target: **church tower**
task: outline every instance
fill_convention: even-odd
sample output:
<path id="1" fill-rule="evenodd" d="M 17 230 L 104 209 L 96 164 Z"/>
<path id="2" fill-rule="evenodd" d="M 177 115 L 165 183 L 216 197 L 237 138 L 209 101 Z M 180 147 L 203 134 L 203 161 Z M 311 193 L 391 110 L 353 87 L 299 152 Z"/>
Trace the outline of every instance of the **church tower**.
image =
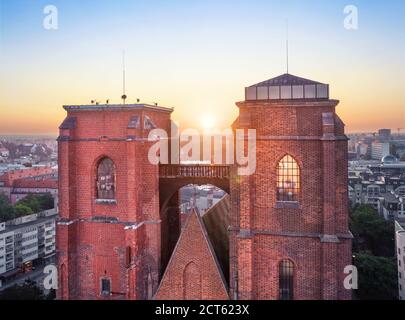
<path id="1" fill-rule="evenodd" d="M 169 132 L 171 108 L 166 108 L 144 104 L 94 105 L 65 106 L 68 115 L 61 125 L 58 141 L 59 173 L 60 218 L 57 227 L 57 239 L 59 282 L 58 297 L 62 299 L 147 299 L 151 298 L 158 285 L 160 262 L 160 231 L 158 166 L 151 164 L 148 160 L 148 152 L 152 143 L 148 141 L 148 133 L 155 128 L 161 128 Z"/>
<path id="2" fill-rule="evenodd" d="M 232 221 L 230 229 L 230 295 L 232 299 L 350 299 L 352 293 L 343 287 L 345 266 L 351 265 L 351 235 L 348 226 L 347 138 L 344 133 L 344 125 L 334 110 L 339 101 L 329 99 L 329 85 L 301 78 L 288 74 L 277 77 L 254 85 L 245 89 L 245 101 L 238 102 L 239 117 L 233 125 L 233 129 L 256 129 L 257 142 L 256 169 L 254 175 L 234 177 L 231 181 Z"/>

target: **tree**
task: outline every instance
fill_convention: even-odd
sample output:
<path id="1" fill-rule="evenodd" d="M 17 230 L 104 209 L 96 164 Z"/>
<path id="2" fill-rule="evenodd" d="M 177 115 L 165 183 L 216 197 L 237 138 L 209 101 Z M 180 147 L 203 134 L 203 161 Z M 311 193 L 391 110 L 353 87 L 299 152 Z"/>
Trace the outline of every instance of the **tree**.
<path id="1" fill-rule="evenodd" d="M 54 200 L 53 196 L 49 193 L 45 193 L 45 194 L 38 195 L 37 198 L 39 202 L 41 211 L 52 209 L 54 208 Z"/>
<path id="2" fill-rule="evenodd" d="M 392 300 L 397 299 L 398 290 L 397 275 L 397 267 L 395 258 L 376 257 L 367 252 L 360 252 L 354 256 L 354 264 L 358 270 L 358 290 L 355 290 L 355 294 L 358 299 L 365 300 Z"/>
<path id="3" fill-rule="evenodd" d="M 369 251 L 376 256 L 393 257 L 395 253 L 394 223 L 390 221 L 386 221 L 383 217 L 381 217 L 373 207 L 369 205 L 360 205 L 354 209 L 350 217 L 350 228 L 354 236 L 353 245 L 353 252 L 365 251 Z"/>
<path id="4" fill-rule="evenodd" d="M 23 199 L 18 202 L 13 206 L 5 195 L 0 194 L 0 222 L 2 222 L 14 219 L 23 216 L 54 208 L 54 201 L 53 196 L 49 193 L 37 195 L 30 194 Z"/>
<path id="5" fill-rule="evenodd" d="M 0 300 L 45 300 L 46 298 L 40 288 L 34 282 L 30 281 L 26 281 L 23 285 L 15 285 L 0 292 Z"/>
<path id="6" fill-rule="evenodd" d="M 39 202 L 38 196 L 31 194 L 28 195 L 17 203 L 17 205 L 20 204 L 24 205 L 30 208 L 32 208 L 31 209 L 33 213 L 37 213 L 41 211 L 40 200 Z"/>
<path id="7" fill-rule="evenodd" d="M 31 208 L 21 203 L 17 204 L 16 204 L 14 208 L 15 212 L 15 215 L 18 217 L 29 215 L 34 213 L 33 212 Z"/>
<path id="8" fill-rule="evenodd" d="M 51 194 L 49 193 L 45 193 L 47 194 L 41 194 L 37 195 L 31 194 L 28 195 L 17 203 L 17 205 L 21 204 L 31 209 L 33 213 L 37 213 L 41 211 L 48 210 L 54 208 L 54 200 Z"/>
<path id="9" fill-rule="evenodd" d="M 5 195 L 1 194 L 0 195 L 0 222 L 8 221 L 9 220 L 14 218 L 15 216 L 15 212 L 14 208 L 10 203 L 8 199 Z"/>

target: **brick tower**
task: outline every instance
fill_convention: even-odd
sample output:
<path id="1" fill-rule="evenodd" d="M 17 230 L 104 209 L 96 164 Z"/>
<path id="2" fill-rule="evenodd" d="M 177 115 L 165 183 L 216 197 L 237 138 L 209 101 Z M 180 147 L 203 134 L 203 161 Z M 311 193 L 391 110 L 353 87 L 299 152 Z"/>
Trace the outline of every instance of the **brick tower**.
<path id="1" fill-rule="evenodd" d="M 351 234 L 348 227 L 347 162 L 347 139 L 344 133 L 344 125 L 335 112 L 338 101 L 329 99 L 329 86 L 287 74 L 280 76 L 246 88 L 246 100 L 237 104 L 240 114 L 233 128 L 256 128 L 257 142 L 257 165 L 254 175 L 237 177 L 231 180 L 232 220 L 230 239 L 230 291 L 232 299 L 350 299 L 351 291 L 343 288 L 344 267 L 351 264 Z"/>
<path id="2" fill-rule="evenodd" d="M 60 127 L 59 146 L 59 170 L 60 218 L 57 229 L 59 280 L 58 296 L 62 299 L 146 299 L 151 297 L 158 284 L 160 260 L 160 235 L 158 167 L 149 163 L 148 154 L 150 143 L 147 139 L 150 130 L 157 127 L 165 129 L 169 132 L 172 109 L 142 104 L 128 105 L 115 105 L 65 106 L 68 115 Z"/>
<path id="3" fill-rule="evenodd" d="M 232 129 L 256 129 L 256 171 L 251 175 L 238 177 L 236 165 L 229 166 L 166 164 L 161 166 L 149 163 L 148 152 L 152 144 L 147 138 L 151 129 L 161 128 L 170 134 L 170 117 L 172 109 L 142 104 L 73 106 L 65 106 L 68 115 L 60 127 L 59 146 L 59 180 L 60 218 L 57 229 L 59 280 L 58 297 L 62 299 L 199 299 L 349 299 L 352 293 L 343 287 L 344 267 L 351 264 L 351 234 L 348 228 L 347 139 L 344 133 L 344 125 L 335 112 L 338 101 L 329 99 L 329 85 L 286 74 L 247 88 L 245 101 L 237 103 L 239 116 Z M 179 217 L 179 189 L 188 184 L 209 184 L 215 185 L 230 194 L 201 217 L 194 211 L 182 229 Z"/>

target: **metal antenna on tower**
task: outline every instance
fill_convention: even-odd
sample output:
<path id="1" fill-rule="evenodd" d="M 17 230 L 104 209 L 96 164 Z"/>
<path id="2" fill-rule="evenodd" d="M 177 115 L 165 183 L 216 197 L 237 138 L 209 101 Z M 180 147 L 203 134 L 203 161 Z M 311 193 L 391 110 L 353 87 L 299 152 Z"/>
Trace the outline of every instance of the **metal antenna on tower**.
<path id="1" fill-rule="evenodd" d="M 124 105 L 126 102 L 127 97 L 126 92 L 126 83 L 125 66 L 125 51 L 123 51 L 122 59 L 123 75 L 123 94 L 121 98 L 122 98 L 123 102 Z"/>
<path id="2" fill-rule="evenodd" d="M 289 29 L 288 18 L 286 21 L 286 61 L 287 75 L 289 72 Z"/>

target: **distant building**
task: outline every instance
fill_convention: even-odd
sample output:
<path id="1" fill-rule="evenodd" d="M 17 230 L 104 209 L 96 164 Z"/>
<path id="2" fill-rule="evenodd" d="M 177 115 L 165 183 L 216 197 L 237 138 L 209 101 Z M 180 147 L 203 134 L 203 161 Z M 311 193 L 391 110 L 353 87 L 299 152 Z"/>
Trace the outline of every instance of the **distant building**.
<path id="1" fill-rule="evenodd" d="M 10 154 L 8 149 L 4 148 L 5 147 L 0 147 L 0 156 L 4 158 L 8 158 Z"/>
<path id="2" fill-rule="evenodd" d="M 5 222 L 0 223 L 0 287 L 13 279 L 13 277 L 22 272 L 26 272 L 30 271 L 33 265 L 52 261 L 56 252 L 55 244 L 56 240 L 55 231 L 55 223 L 57 215 L 56 209 L 52 209 L 40 213 L 22 217 Z"/>
<path id="3" fill-rule="evenodd" d="M 57 200 L 58 190 L 58 178 L 57 171 L 50 167 L 33 167 L 29 168 L 9 171 L 0 176 L 0 194 L 4 194 L 8 197 L 12 204 L 14 204 L 25 197 L 29 194 L 41 194 L 48 193 L 52 194 L 55 200 Z"/>
<path id="4" fill-rule="evenodd" d="M 57 202 L 58 195 L 58 178 L 56 172 L 55 174 L 34 177 L 19 179 L 13 182 L 13 187 L 10 193 L 10 200 L 13 205 L 30 194 L 41 194 L 50 193 Z"/>
<path id="5" fill-rule="evenodd" d="M 379 207 L 380 211 L 386 220 L 397 220 L 397 219 L 405 221 L 405 186 L 397 189 L 397 193 L 393 192 L 388 193 L 384 194 L 382 198 L 379 201 Z"/>
<path id="6" fill-rule="evenodd" d="M 10 231 L 5 231 L 5 222 L 1 222 L 3 223 L 0 223 L 0 275 L 3 274 L 8 271 L 14 269 L 14 233 Z"/>
<path id="7" fill-rule="evenodd" d="M 386 142 L 373 141 L 371 145 L 371 158 L 377 160 L 379 160 L 390 154 L 390 143 Z"/>
<path id="8" fill-rule="evenodd" d="M 382 141 L 389 141 L 391 138 L 391 129 L 381 129 L 378 131 L 379 139 Z"/>
<path id="9" fill-rule="evenodd" d="M 349 198 L 352 206 L 363 204 L 367 204 L 372 205 L 386 220 L 400 219 L 405 218 L 403 198 L 405 198 L 405 162 L 398 161 L 395 157 L 388 155 L 382 159 L 382 162 L 370 161 L 354 161 L 350 163 L 349 172 Z"/>
<path id="10" fill-rule="evenodd" d="M 357 152 L 349 151 L 348 154 L 348 159 L 349 161 L 354 160 L 356 160 L 358 157 Z"/>
<path id="11" fill-rule="evenodd" d="M 198 212 L 203 213 L 214 205 L 221 200 L 226 193 L 222 190 L 214 186 L 210 185 L 200 186 L 191 185 L 183 187 L 180 191 L 181 203 L 180 209 L 181 213 L 191 213 L 194 206 Z"/>
<path id="12" fill-rule="evenodd" d="M 358 143 L 356 147 L 356 150 L 358 158 L 361 158 L 366 156 L 369 152 L 369 146 L 367 144 L 363 143 Z"/>

